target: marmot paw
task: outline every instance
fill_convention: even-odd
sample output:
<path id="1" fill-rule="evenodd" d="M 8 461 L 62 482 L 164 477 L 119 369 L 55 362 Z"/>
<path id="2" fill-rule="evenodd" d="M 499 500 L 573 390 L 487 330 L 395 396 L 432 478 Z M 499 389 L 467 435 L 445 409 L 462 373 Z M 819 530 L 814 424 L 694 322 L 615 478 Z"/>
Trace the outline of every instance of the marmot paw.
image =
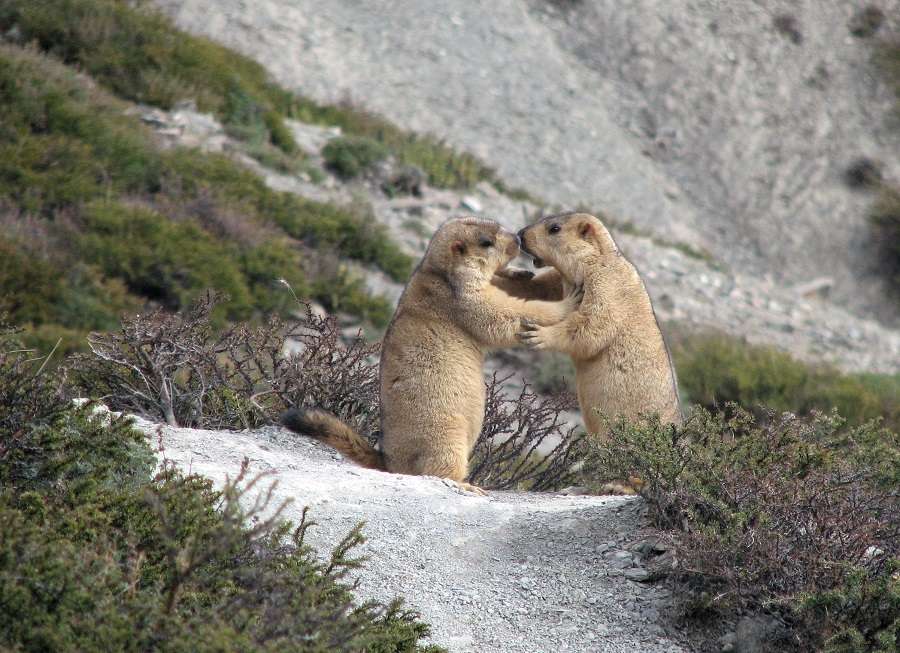
<path id="1" fill-rule="evenodd" d="M 522 319 L 521 324 L 522 330 L 516 334 L 519 341 L 529 349 L 538 350 L 545 348 L 546 344 L 546 327 L 541 326 L 529 319 Z"/>

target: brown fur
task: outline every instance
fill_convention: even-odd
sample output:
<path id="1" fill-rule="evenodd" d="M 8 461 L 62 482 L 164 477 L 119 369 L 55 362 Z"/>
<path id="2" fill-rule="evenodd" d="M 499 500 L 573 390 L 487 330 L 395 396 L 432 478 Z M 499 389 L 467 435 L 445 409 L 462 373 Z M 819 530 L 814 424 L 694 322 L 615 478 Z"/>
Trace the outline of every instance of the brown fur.
<path id="1" fill-rule="evenodd" d="M 633 419 L 656 412 L 664 422 L 680 423 L 682 418 L 673 366 L 649 297 L 637 270 L 621 253 L 608 231 L 598 218 L 585 213 L 571 213 L 546 218 L 519 233 L 524 250 L 539 260 L 555 267 L 566 284 L 583 285 L 584 298 L 579 308 L 561 322 L 551 325 L 526 324 L 520 338 L 529 348 L 564 352 L 571 355 L 575 365 L 577 394 L 587 431 L 602 436 L 606 430 L 603 419 L 622 417 Z"/>
<path id="2" fill-rule="evenodd" d="M 317 409 L 305 410 L 295 408 L 284 413 L 281 418 L 282 425 L 295 432 L 313 435 L 352 460 L 365 467 L 385 471 L 386 467 L 382 454 L 371 446 L 369 442 L 342 421 L 327 411 Z"/>
<path id="3" fill-rule="evenodd" d="M 506 269 L 507 263 L 519 253 L 516 237 L 493 221 L 474 218 L 459 218 L 446 222 L 433 237 L 424 256 L 405 289 L 383 341 L 380 371 L 384 469 L 395 473 L 445 477 L 471 489 L 464 481 L 468 473 L 468 458 L 481 429 L 485 406 L 484 357 L 487 349 L 519 345 L 517 335 L 523 318 L 545 326 L 559 322 L 577 306 L 578 297 L 571 293 L 562 301 L 545 301 L 513 297 L 492 282 L 522 275 Z M 304 420 L 312 426 L 304 432 L 324 440 L 363 465 L 376 459 L 374 450 L 355 432 L 331 415 L 330 420 Z"/>
<path id="4" fill-rule="evenodd" d="M 508 269 L 497 273 L 492 280 L 492 284 L 501 289 L 509 295 L 525 299 L 536 299 L 548 301 L 560 301 L 566 295 L 562 278 L 558 271 L 552 268 L 548 268 L 536 274 L 530 271 L 522 269 Z"/>

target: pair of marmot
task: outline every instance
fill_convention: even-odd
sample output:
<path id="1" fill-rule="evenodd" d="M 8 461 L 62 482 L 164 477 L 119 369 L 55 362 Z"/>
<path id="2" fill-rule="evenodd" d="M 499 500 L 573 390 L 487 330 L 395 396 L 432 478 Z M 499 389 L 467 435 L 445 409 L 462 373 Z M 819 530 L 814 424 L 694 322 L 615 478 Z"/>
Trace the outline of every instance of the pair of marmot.
<path id="1" fill-rule="evenodd" d="M 335 416 L 320 410 L 290 410 L 283 416 L 282 424 L 295 431 L 317 437 L 364 466 L 400 473 L 446 477 L 467 488 L 468 458 L 480 432 L 485 409 L 484 356 L 487 350 L 523 343 L 532 348 L 568 352 L 575 362 L 578 398 L 588 431 L 602 435 L 604 428 L 599 415 L 631 417 L 656 412 L 666 421 L 678 422 L 681 418 L 672 366 L 648 296 L 634 267 L 622 256 L 605 227 L 594 216 L 577 213 L 548 217 L 514 235 L 492 220 L 465 217 L 448 221 L 436 232 L 404 292 L 383 340 L 380 374 L 383 454 Z M 519 253 L 518 239 L 539 267 L 548 262 L 556 268 L 536 275 L 506 267 Z"/>

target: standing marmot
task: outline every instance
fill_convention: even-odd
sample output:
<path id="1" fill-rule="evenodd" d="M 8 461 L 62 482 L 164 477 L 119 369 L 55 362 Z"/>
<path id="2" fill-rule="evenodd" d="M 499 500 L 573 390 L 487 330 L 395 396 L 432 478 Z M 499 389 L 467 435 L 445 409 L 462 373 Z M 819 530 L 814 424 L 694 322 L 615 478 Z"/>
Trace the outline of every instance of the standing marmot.
<path id="1" fill-rule="evenodd" d="M 680 423 L 682 418 L 673 366 L 648 295 L 637 270 L 621 253 L 608 231 L 598 218 L 584 213 L 569 213 L 547 217 L 519 232 L 522 249 L 533 256 L 537 267 L 547 263 L 555 267 L 566 285 L 583 285 L 584 297 L 579 309 L 557 324 L 543 325 L 525 322 L 519 338 L 530 348 L 564 352 L 571 355 L 575 365 L 577 394 L 586 428 L 592 433 L 603 435 L 606 429 L 598 412 L 607 418 L 636 418 L 643 414 L 658 413 L 663 422 Z"/>
<path id="2" fill-rule="evenodd" d="M 515 235 L 502 229 L 495 221 L 461 217 L 444 223 L 433 237 L 424 256 L 403 293 L 383 341 L 380 369 L 381 416 L 383 456 L 371 447 L 366 440 L 334 416 L 322 410 L 287 411 L 281 422 L 292 430 L 317 437 L 364 466 L 398 473 L 439 476 L 454 480 L 467 489 L 468 457 L 481 430 L 485 407 L 484 356 L 487 348 L 516 346 L 522 318 L 537 324 L 556 324 L 577 307 L 578 298 L 574 293 L 557 302 L 513 298 L 491 282 L 504 278 L 506 264 L 519 253 Z"/>

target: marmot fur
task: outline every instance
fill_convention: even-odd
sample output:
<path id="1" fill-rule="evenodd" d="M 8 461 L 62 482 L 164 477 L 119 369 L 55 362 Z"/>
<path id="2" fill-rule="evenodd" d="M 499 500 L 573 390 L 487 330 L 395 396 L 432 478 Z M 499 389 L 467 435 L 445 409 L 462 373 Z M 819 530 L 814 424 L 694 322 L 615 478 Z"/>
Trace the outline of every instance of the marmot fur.
<path id="1" fill-rule="evenodd" d="M 580 297 L 574 291 L 560 301 L 529 300 L 510 296 L 491 281 L 528 276 L 506 271 L 506 266 L 519 252 L 516 236 L 490 220 L 468 217 L 449 220 L 438 229 L 403 293 L 383 341 L 380 368 L 382 454 L 374 450 L 365 439 L 335 417 L 323 411 L 289 411 L 282 420 L 287 427 L 321 439 L 362 465 L 397 473 L 438 476 L 451 479 L 467 489 L 468 458 L 481 429 L 485 408 L 484 355 L 491 348 L 517 346 L 522 319 L 541 326 L 558 323 L 576 308 Z"/>
<path id="2" fill-rule="evenodd" d="M 525 322 L 521 338 L 529 348 L 563 352 L 571 355 L 575 366 L 577 395 L 587 430 L 602 437 L 606 431 L 603 419 L 634 418 L 655 413 L 666 423 L 680 423 L 682 418 L 674 369 L 648 294 L 636 269 L 622 254 L 606 228 L 598 218 L 584 212 L 550 216 L 519 232 L 522 249 L 533 256 L 537 266 L 552 265 L 561 276 L 565 284 L 583 286 L 584 296 L 579 308 L 559 323 L 550 325 Z"/>

